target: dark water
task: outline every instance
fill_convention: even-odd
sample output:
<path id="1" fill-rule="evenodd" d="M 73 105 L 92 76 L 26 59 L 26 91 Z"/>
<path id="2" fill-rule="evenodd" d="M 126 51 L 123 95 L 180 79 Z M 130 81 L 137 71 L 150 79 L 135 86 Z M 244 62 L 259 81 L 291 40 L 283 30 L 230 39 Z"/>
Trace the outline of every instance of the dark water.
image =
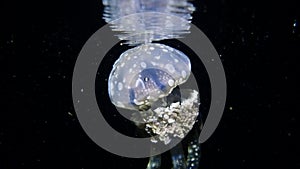
<path id="1" fill-rule="evenodd" d="M 145 168 L 148 159 L 130 159 L 117 156 L 103 150 L 90 140 L 81 127 L 77 119 L 73 108 L 71 90 L 73 68 L 78 54 L 87 39 L 103 25 L 101 1 L 73 1 L 69 0 L 61 1 L 20 1 L 0 2 L 0 64 L 1 79 L 0 84 L 1 107 L 0 126 L 0 168 L 76 168 L 80 169 L 95 168 L 107 169 L 136 168 L 140 169 Z M 193 15 L 193 23 L 199 27 L 209 38 L 219 53 L 226 72 L 228 95 L 224 115 L 215 133 L 202 147 L 200 164 L 202 168 L 257 168 L 261 167 L 274 168 L 300 168 L 299 134 L 296 127 L 299 122 L 298 109 L 295 103 L 299 101 L 297 82 L 295 83 L 298 64 L 300 32 L 299 27 L 299 8 L 294 1 L 282 1 L 278 2 L 253 0 L 241 1 L 225 0 L 209 1 L 195 1 L 197 10 Z"/>

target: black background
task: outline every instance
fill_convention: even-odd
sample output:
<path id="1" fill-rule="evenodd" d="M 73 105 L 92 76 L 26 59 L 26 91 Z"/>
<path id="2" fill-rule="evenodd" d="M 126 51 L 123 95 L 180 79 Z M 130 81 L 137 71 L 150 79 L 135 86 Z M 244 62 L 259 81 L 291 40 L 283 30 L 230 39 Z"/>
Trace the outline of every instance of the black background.
<path id="1" fill-rule="evenodd" d="M 71 90 L 73 68 L 79 52 L 86 41 L 95 31 L 105 24 L 102 19 L 103 6 L 100 0 L 45 0 L 41 1 L 0 1 L 0 94 L 1 98 L 0 123 L 0 169 L 21 168 L 102 168 L 109 169 L 132 168 L 145 168 L 148 159 L 130 159 L 117 156 L 103 150 L 90 140 L 81 127 L 77 119 L 73 108 Z M 211 40 L 221 57 L 226 73 L 228 89 L 228 96 L 225 110 L 222 120 L 213 136 L 202 146 L 201 168 L 300 168 L 300 161 L 298 117 L 299 88 L 295 82 L 298 71 L 298 65 L 300 32 L 299 27 L 300 21 L 299 8 L 294 1 L 269 1 L 249 0 L 245 1 L 237 0 L 198 0 L 194 3 L 197 8 L 193 21 Z"/>

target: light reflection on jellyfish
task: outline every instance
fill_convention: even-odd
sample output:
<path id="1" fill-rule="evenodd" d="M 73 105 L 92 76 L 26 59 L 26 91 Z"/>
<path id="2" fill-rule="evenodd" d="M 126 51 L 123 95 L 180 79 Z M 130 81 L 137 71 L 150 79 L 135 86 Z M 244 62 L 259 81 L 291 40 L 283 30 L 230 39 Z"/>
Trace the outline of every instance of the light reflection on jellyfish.
<path id="1" fill-rule="evenodd" d="M 158 135 L 158 137 L 152 137 L 152 142 L 156 142 L 161 141 L 167 144 L 175 137 L 183 138 L 192 128 L 199 113 L 199 93 L 194 89 L 178 90 L 178 86 L 185 83 L 191 75 L 191 64 L 188 56 L 176 49 L 160 43 L 152 43 L 155 41 L 182 37 L 189 32 L 189 25 L 191 18 L 191 14 L 195 9 L 192 4 L 184 0 L 130 0 L 126 1 L 122 0 L 102 0 L 105 7 L 104 19 L 111 24 L 112 31 L 119 31 L 118 37 L 126 43 L 134 47 L 122 53 L 120 57 L 114 64 L 108 80 L 108 90 L 111 101 L 116 107 L 127 109 L 138 112 L 145 124 L 145 130 L 151 135 Z M 173 166 L 174 169 L 189 168 L 198 168 L 199 154 L 199 145 L 197 138 L 198 133 L 195 131 L 195 138 L 189 142 L 187 159 L 185 159 L 182 147 L 179 145 L 171 150 Z M 150 158 L 147 168 L 149 169 L 160 168 L 161 159 L 159 155 Z"/>

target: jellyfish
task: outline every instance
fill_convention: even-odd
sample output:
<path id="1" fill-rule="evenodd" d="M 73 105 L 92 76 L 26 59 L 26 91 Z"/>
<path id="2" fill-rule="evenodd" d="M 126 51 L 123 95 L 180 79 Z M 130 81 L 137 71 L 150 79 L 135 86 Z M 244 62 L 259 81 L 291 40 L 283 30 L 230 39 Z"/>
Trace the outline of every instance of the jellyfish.
<path id="1" fill-rule="evenodd" d="M 123 52 L 114 64 L 108 79 L 108 91 L 111 102 L 117 107 L 138 112 L 144 123 L 144 128 L 147 133 L 153 136 L 156 135 L 159 137 L 151 137 L 151 141 L 154 143 L 161 141 L 167 145 L 176 137 L 183 139 L 192 128 L 199 114 L 199 93 L 194 89 L 189 89 L 179 90 L 179 86 L 187 82 L 191 74 L 191 63 L 188 56 L 179 50 L 158 42 L 167 39 L 182 38 L 189 33 L 190 24 L 192 17 L 191 15 L 195 9 L 193 5 L 186 0 L 122 0 L 102 0 L 105 7 L 103 18 L 106 22 L 110 24 L 112 30 L 118 32 L 117 36 L 121 40 L 133 48 Z M 188 148 L 189 152 L 186 161 L 181 147 L 176 147 L 171 150 L 173 165 L 173 169 L 182 168 L 197 168 L 199 156 L 197 154 L 199 153 L 197 136 L 189 144 Z M 161 159 L 158 155 L 150 158 L 147 169 L 159 168 Z"/>

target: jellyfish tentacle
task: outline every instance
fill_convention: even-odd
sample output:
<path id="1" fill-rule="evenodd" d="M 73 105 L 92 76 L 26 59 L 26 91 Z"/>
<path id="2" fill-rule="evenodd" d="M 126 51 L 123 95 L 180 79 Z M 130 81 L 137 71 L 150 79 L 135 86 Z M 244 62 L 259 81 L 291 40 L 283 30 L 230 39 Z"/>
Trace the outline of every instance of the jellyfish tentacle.
<path id="1" fill-rule="evenodd" d="M 161 167 L 161 155 L 156 155 L 158 156 L 154 156 L 149 158 L 149 163 L 148 161 L 147 168 L 145 169 L 160 169 Z"/>

